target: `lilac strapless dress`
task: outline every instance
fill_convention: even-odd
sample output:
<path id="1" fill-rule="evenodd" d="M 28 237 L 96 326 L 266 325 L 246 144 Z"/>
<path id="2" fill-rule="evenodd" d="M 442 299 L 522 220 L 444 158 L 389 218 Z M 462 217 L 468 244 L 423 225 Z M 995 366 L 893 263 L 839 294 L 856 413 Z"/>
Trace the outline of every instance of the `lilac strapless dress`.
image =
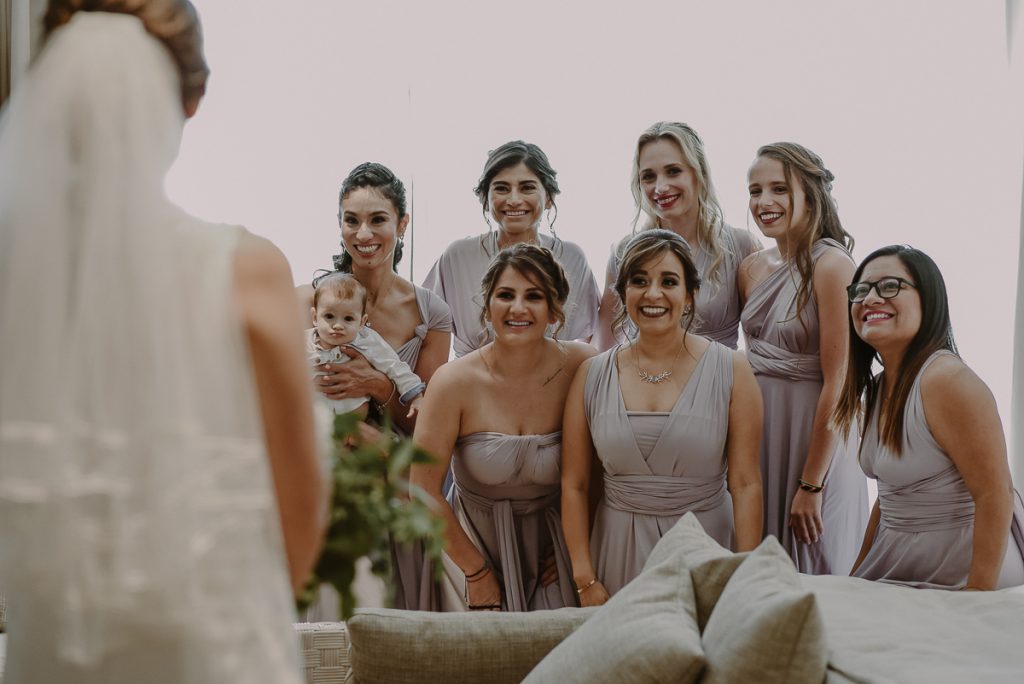
<path id="1" fill-rule="evenodd" d="M 561 431 L 544 435 L 510 435 L 492 432 L 474 433 L 458 438 L 452 462 L 454 481 L 449 500 L 456 518 L 475 545 L 490 563 L 503 588 L 502 609 L 508 611 L 526 611 L 558 608 L 577 605 L 575 586 L 562 532 L 560 516 L 560 483 Z M 433 584 L 435 591 L 428 604 L 420 607 L 444 611 L 467 611 L 465 599 L 465 576 L 459 567 L 445 554 L 443 578 Z M 544 561 L 553 554 L 558 572 L 558 580 L 544 588 L 540 581 Z"/>

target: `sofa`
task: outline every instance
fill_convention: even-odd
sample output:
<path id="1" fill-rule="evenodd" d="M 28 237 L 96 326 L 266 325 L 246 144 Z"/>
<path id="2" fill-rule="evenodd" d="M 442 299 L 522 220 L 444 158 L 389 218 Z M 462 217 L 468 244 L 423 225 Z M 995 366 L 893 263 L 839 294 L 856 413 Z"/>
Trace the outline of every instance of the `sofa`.
<path id="1" fill-rule="evenodd" d="M 362 609 L 347 623 L 301 623 L 296 625 L 306 680 L 309 684 L 435 682 L 515 682 L 568 684 L 572 682 L 731 682 L 840 684 L 886 682 L 1024 682 L 1024 587 L 996 592 L 954 592 L 914 589 L 845 577 L 799 575 L 779 543 L 771 537 L 753 552 L 736 554 L 722 548 L 705 534 L 694 516 L 687 515 L 662 538 L 641 574 L 599 608 L 570 608 L 529 613 L 433 613 L 380 609 Z"/>

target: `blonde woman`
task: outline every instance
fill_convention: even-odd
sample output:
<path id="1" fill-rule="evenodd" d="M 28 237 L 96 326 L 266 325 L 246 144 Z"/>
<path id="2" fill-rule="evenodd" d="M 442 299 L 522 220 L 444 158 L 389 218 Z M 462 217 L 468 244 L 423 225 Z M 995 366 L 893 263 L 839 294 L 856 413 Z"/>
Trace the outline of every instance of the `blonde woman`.
<path id="1" fill-rule="evenodd" d="M 737 347 L 740 311 L 741 307 L 736 283 L 738 267 L 744 258 L 759 249 L 760 245 L 750 233 L 725 224 L 711 178 L 703 142 L 695 130 L 686 124 L 674 122 L 658 122 L 642 133 L 637 142 L 633 165 L 631 188 L 636 208 L 633 231 L 655 228 L 670 230 L 683 238 L 690 250 L 702 281 L 696 304 L 699 315 L 693 322 L 693 332 L 733 349 Z M 627 236 L 612 248 L 606 272 L 606 284 L 601 303 L 599 327 L 594 342 L 601 351 L 636 335 L 636 329 L 629 317 L 622 317 L 620 327 L 613 324 L 623 307 L 615 286 L 625 246 L 631 236 Z"/>

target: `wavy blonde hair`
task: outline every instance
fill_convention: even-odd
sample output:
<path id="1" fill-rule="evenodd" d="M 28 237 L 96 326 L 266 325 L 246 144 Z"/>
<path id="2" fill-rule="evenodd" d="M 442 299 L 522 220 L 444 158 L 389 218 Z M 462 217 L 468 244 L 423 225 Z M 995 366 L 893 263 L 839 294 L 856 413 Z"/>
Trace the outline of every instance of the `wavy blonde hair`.
<path id="1" fill-rule="evenodd" d="M 652 125 L 639 136 L 635 149 L 631 181 L 631 190 L 635 204 L 635 212 L 633 222 L 633 236 L 639 231 L 661 227 L 656 213 L 641 188 L 640 179 L 639 157 L 645 146 L 658 140 L 669 140 L 678 145 L 685 160 L 693 170 L 697 181 L 698 221 L 697 233 L 699 242 L 712 258 L 705 279 L 716 289 L 721 283 L 720 267 L 727 253 L 732 253 L 723 237 L 724 225 L 723 213 L 712 182 L 703 141 L 694 129 L 685 123 L 662 121 Z M 628 239 L 619 244 L 619 257 L 624 251 Z"/>

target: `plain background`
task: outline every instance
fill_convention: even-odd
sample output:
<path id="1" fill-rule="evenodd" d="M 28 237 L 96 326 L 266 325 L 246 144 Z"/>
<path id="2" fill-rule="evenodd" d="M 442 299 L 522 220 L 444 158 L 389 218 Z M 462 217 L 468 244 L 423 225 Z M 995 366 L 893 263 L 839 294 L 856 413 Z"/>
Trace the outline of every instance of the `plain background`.
<path id="1" fill-rule="evenodd" d="M 413 205 L 413 222 L 401 271 L 418 283 L 449 241 L 488 229 L 472 191 L 489 149 L 516 137 L 541 145 L 559 173 L 557 235 L 582 246 L 601 280 L 610 244 L 629 230 L 634 210 L 628 185 L 636 136 L 648 125 L 662 119 L 686 121 L 702 134 L 727 222 L 758 232 L 747 211 L 746 172 L 759 145 L 780 140 L 798 141 L 819 153 L 836 177 L 834 192 L 845 227 L 856 237 L 855 259 L 886 243 L 909 243 L 929 253 L 942 268 L 950 291 L 954 328 L 964 360 L 991 386 L 1008 427 L 1021 189 L 1022 95 L 1008 68 L 1004 1 L 866 0 L 859 2 L 628 2 L 605 7 L 583 2 L 379 2 L 194 0 L 204 23 L 212 79 L 199 116 L 187 125 L 182 154 L 167 183 L 172 197 L 193 213 L 214 220 L 238 222 L 276 242 L 290 260 L 296 282 L 305 282 L 338 251 L 337 190 L 353 166 L 369 159 L 387 164 L 406 182 Z"/>

